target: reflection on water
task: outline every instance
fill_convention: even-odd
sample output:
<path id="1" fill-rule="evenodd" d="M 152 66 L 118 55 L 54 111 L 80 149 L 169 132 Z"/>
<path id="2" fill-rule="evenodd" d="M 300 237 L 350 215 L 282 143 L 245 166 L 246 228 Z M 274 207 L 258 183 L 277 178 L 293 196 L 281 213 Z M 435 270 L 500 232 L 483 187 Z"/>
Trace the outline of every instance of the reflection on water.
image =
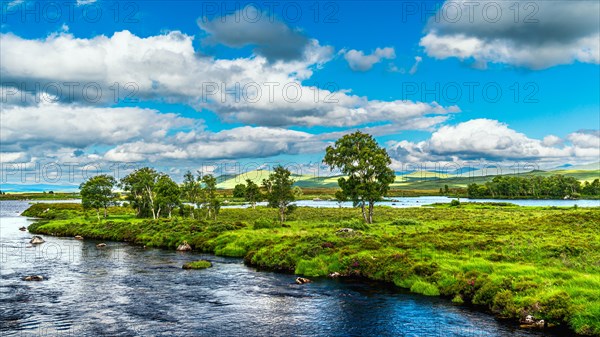
<path id="1" fill-rule="evenodd" d="M 33 248 L 28 243 L 31 233 L 18 231 L 18 227 L 29 224 L 30 220 L 17 216 L 28 204 L 21 201 L 0 201 L 1 267 L 0 278 L 0 335 L 75 336 L 117 335 L 122 336 L 394 336 L 540 336 L 543 334 L 518 330 L 487 315 L 453 305 L 446 300 L 409 294 L 395 288 L 367 283 L 323 279 L 304 286 L 293 285 L 294 276 L 256 271 L 243 265 L 241 260 L 208 255 L 143 248 L 122 243 L 107 242 L 107 249 L 99 250 L 93 241 L 79 241 L 68 238 L 43 237 L 48 242 Z M 198 271 L 181 269 L 182 263 L 202 257 L 213 262 L 214 268 Z M 21 277 L 33 274 L 41 275 L 47 280 L 40 282 L 24 282 Z"/>

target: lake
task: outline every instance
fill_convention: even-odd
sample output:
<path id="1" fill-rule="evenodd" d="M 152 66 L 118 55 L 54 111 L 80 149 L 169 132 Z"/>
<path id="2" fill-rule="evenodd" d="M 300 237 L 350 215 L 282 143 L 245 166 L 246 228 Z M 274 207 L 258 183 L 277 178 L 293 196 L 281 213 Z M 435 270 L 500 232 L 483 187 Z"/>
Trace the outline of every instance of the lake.
<path id="1" fill-rule="evenodd" d="M 243 264 L 241 259 L 217 257 L 213 255 L 145 248 L 124 243 L 107 242 L 108 248 L 100 250 L 95 247 L 96 241 L 44 236 L 46 243 L 33 248 L 28 244 L 31 234 L 19 231 L 19 226 L 27 226 L 32 220 L 18 215 L 29 206 L 25 201 L 0 201 L 0 239 L 2 267 L 0 271 L 0 335 L 7 336 L 297 336 L 509 336 L 550 336 L 537 332 L 521 330 L 490 315 L 455 305 L 445 299 L 412 294 L 392 286 L 355 280 L 318 279 L 307 285 L 295 285 L 293 275 L 258 271 Z M 182 263 L 200 258 L 209 259 L 214 267 L 204 270 L 181 270 Z M 39 282 L 25 282 L 20 278 L 34 274 L 42 275 L 46 280 Z"/>

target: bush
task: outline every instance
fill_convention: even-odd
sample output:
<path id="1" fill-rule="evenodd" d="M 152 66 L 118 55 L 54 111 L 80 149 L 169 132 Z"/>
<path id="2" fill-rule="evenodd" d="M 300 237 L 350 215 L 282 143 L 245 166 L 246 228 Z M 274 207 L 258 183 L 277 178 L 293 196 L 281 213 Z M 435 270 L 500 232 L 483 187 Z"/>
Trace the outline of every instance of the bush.
<path id="1" fill-rule="evenodd" d="M 402 219 L 397 219 L 391 222 L 390 225 L 397 226 L 412 226 L 421 225 L 422 223 L 416 220 L 412 219 L 408 219 L 400 218 Z"/>
<path id="2" fill-rule="evenodd" d="M 542 315 L 545 319 L 550 321 L 559 323 L 566 320 L 570 316 L 571 308 L 571 298 L 567 293 L 563 291 L 559 291 L 541 301 L 540 309 Z"/>
<path id="3" fill-rule="evenodd" d="M 514 296 L 511 290 L 502 290 L 494 296 L 492 305 L 491 310 L 503 316 L 508 318 L 517 316 L 518 312 L 517 308 L 514 303 Z"/>
<path id="4" fill-rule="evenodd" d="M 280 228 L 281 224 L 278 222 L 273 220 L 265 219 L 259 219 L 254 222 L 253 229 L 257 230 L 260 229 L 265 229 Z"/>
<path id="5" fill-rule="evenodd" d="M 450 203 L 450 207 L 459 207 L 460 205 L 460 201 L 456 199 L 453 199 Z"/>
<path id="6" fill-rule="evenodd" d="M 422 281 L 417 281 L 411 286 L 410 291 L 428 296 L 438 296 L 441 294 L 440 293 L 437 287 L 433 284 Z"/>
<path id="7" fill-rule="evenodd" d="M 343 221 L 338 224 L 340 228 L 350 228 L 356 230 L 368 230 L 369 226 L 362 220 L 358 219 L 353 219 L 351 220 Z"/>

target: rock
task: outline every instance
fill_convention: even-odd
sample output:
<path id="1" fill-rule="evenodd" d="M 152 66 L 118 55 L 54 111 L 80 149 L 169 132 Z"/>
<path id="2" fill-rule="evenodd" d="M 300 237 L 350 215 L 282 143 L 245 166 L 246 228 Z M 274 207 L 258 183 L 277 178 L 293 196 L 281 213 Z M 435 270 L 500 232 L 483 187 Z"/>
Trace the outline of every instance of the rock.
<path id="1" fill-rule="evenodd" d="M 27 230 L 25 226 L 23 226 L 18 229 L 21 231 L 26 231 Z"/>
<path id="2" fill-rule="evenodd" d="M 45 242 L 45 240 L 41 237 L 36 235 L 34 236 L 33 236 L 29 243 L 34 244 L 40 244 Z"/>
<path id="3" fill-rule="evenodd" d="M 544 328 L 545 325 L 545 321 L 544 320 L 540 320 L 536 322 L 535 325 L 538 328 Z"/>
<path id="4" fill-rule="evenodd" d="M 528 324 L 533 324 L 535 321 L 532 315 L 527 315 L 523 321 L 523 323 Z"/>
<path id="5" fill-rule="evenodd" d="M 77 234 L 74 238 L 77 240 L 83 240 L 84 238 L 82 236 L 78 235 Z"/>
<path id="6" fill-rule="evenodd" d="M 103 248 L 107 246 L 108 245 L 104 243 L 100 243 L 95 246 L 98 248 Z"/>
<path id="7" fill-rule="evenodd" d="M 42 281 L 44 280 L 43 276 L 37 275 L 30 275 L 32 276 L 27 276 L 22 279 L 25 281 Z"/>
<path id="8" fill-rule="evenodd" d="M 309 279 L 300 277 L 297 277 L 295 281 L 297 285 L 298 284 L 301 285 L 303 284 L 309 283 L 313 282 Z"/>
<path id="9" fill-rule="evenodd" d="M 338 233 L 347 233 L 355 231 L 351 228 L 342 228 L 336 231 Z"/>
<path id="10" fill-rule="evenodd" d="M 338 272 L 332 272 L 334 273 L 330 273 L 328 276 L 328 277 L 333 278 L 337 278 L 341 276 L 342 275 Z"/>
<path id="11" fill-rule="evenodd" d="M 192 250 L 191 246 L 186 242 L 188 241 L 184 241 L 183 243 L 178 246 L 176 250 L 179 251 L 190 251 Z"/>

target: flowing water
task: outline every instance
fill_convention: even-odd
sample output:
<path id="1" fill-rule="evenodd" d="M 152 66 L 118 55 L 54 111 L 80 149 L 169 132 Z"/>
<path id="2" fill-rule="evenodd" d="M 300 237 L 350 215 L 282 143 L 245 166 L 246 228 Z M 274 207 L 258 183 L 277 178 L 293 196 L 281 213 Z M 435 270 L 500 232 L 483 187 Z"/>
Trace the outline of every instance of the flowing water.
<path id="1" fill-rule="evenodd" d="M 225 258 L 205 254 L 149 249 L 124 243 L 108 242 L 106 249 L 97 249 L 94 241 L 44 236 L 46 242 L 33 248 L 28 243 L 32 234 L 18 230 L 32 221 L 18 215 L 29 206 L 25 201 L 0 201 L 0 336 L 274 336 L 469 336 L 546 336 L 540 332 L 521 330 L 490 315 L 452 304 L 448 300 L 412 294 L 380 283 L 321 279 L 306 285 L 293 285 L 294 275 L 258 271 L 243 264 L 241 259 Z M 182 263 L 200 258 L 209 259 L 214 267 L 204 270 L 181 270 Z M 37 274 L 46 278 L 40 282 L 21 281 L 22 277 Z"/>

